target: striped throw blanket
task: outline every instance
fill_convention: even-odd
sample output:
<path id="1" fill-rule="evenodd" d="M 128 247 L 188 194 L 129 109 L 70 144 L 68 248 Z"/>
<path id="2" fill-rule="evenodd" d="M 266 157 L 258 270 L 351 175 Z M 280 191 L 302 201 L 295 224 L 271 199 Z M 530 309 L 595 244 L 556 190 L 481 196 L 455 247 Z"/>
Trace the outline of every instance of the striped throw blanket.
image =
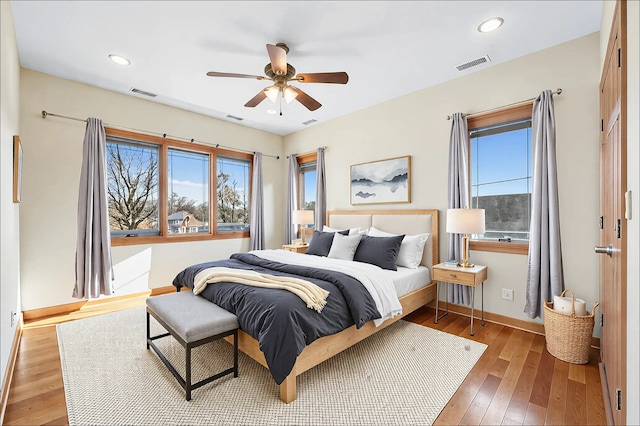
<path id="1" fill-rule="evenodd" d="M 308 308 L 321 312 L 326 303 L 329 292 L 314 284 L 308 281 L 296 278 L 283 276 L 277 276 L 259 273 L 254 271 L 221 267 L 211 267 L 203 270 L 197 274 L 194 280 L 193 292 L 197 295 L 203 291 L 207 285 L 220 282 L 232 282 L 251 286 L 267 288 L 282 289 L 292 292 L 299 297 L 305 303 Z"/>

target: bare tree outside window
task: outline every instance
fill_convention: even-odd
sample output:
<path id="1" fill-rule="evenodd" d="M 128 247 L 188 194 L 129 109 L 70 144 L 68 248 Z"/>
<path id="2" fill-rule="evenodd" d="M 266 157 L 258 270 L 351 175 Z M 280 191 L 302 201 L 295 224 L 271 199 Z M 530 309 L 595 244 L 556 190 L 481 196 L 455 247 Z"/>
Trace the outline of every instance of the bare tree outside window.
<path id="1" fill-rule="evenodd" d="M 109 219 L 111 230 L 151 230 L 158 231 L 158 149 L 149 146 L 108 142 L 107 147 L 107 164 Z"/>
<path id="2" fill-rule="evenodd" d="M 217 228 L 219 232 L 245 231 L 249 229 L 250 216 L 249 209 L 249 170 L 250 164 L 247 160 L 242 160 L 219 157 L 217 166 L 218 170 L 216 182 L 217 200 Z"/>

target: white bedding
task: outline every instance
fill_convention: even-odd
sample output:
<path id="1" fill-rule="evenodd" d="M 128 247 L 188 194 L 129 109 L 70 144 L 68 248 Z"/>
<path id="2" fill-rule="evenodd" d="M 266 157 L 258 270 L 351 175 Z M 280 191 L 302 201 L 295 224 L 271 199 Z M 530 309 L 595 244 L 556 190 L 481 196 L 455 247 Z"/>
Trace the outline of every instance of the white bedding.
<path id="1" fill-rule="evenodd" d="M 431 282 L 430 271 L 426 266 L 418 266 L 418 268 L 414 269 L 403 267 L 398 267 L 397 271 L 383 270 L 383 274 L 388 275 L 390 279 L 392 279 L 397 296 L 401 297 L 425 286 Z"/>
<path id="2" fill-rule="evenodd" d="M 251 251 L 250 253 L 265 259 L 283 263 L 319 268 L 336 271 L 352 276 L 363 284 L 371 295 L 382 317 L 373 321 L 377 327 L 386 320 L 402 314 L 402 307 L 398 298 L 393 280 L 388 274 L 380 274 L 381 268 L 366 263 L 302 254 L 279 249 L 277 250 L 263 250 Z"/>

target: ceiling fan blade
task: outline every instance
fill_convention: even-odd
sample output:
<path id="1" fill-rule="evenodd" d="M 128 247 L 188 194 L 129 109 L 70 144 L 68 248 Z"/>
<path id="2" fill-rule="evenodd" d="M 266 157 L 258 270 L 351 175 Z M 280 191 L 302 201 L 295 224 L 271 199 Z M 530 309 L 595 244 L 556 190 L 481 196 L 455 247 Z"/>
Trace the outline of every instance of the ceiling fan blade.
<path id="1" fill-rule="evenodd" d="M 268 78 L 261 76 L 242 74 L 234 73 L 212 72 L 207 72 L 207 76 L 214 77 L 226 77 L 243 78 L 247 78 L 261 80 L 268 80 Z"/>
<path id="2" fill-rule="evenodd" d="M 347 72 L 331 72 L 329 73 L 318 73 L 298 74 L 295 79 L 302 83 L 323 83 L 346 84 L 349 79 Z"/>
<path id="3" fill-rule="evenodd" d="M 261 103 L 267 96 L 265 91 L 261 89 L 261 91 L 244 105 L 246 107 L 254 107 Z"/>
<path id="4" fill-rule="evenodd" d="M 287 69 L 286 50 L 279 46 L 268 44 L 266 45 L 271 63 L 271 67 L 275 75 L 287 75 Z"/>
<path id="5" fill-rule="evenodd" d="M 311 111 L 315 111 L 323 105 L 301 90 L 292 86 L 288 86 L 297 92 L 298 96 L 294 98 Z"/>

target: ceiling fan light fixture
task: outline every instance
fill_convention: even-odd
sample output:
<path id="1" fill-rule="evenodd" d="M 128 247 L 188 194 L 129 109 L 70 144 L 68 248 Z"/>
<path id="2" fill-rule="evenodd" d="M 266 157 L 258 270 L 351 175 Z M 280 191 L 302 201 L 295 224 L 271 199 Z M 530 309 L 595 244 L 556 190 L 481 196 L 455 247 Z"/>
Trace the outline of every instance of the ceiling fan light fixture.
<path id="1" fill-rule="evenodd" d="M 108 56 L 111 60 L 117 64 L 125 66 L 131 65 L 131 61 L 124 57 L 116 54 L 109 54 Z"/>
<path id="2" fill-rule="evenodd" d="M 284 98 L 287 103 L 291 103 L 294 99 L 295 100 L 298 95 L 297 91 L 295 90 L 290 86 L 286 86 L 283 90 L 283 94 Z"/>
<path id="3" fill-rule="evenodd" d="M 265 89 L 264 91 L 267 97 L 271 102 L 275 103 L 277 100 L 280 89 L 278 86 L 274 85 Z"/>

